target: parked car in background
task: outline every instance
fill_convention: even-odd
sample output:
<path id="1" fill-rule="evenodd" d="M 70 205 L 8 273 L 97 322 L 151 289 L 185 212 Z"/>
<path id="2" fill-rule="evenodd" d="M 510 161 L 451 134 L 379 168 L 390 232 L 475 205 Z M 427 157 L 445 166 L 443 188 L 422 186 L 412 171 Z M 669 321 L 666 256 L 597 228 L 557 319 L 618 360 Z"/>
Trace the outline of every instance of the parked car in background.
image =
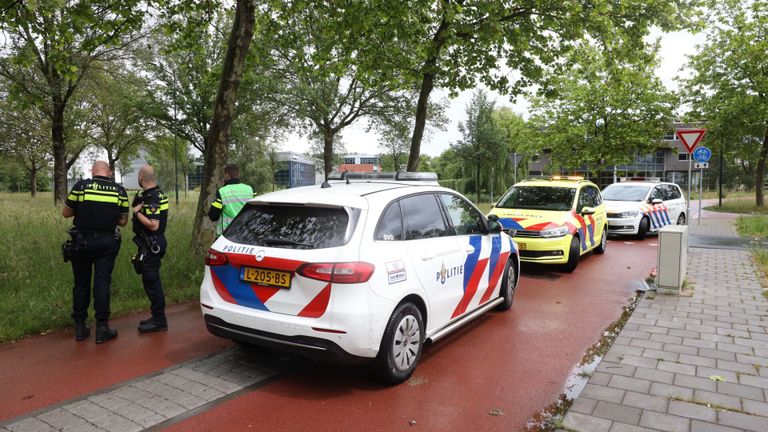
<path id="1" fill-rule="evenodd" d="M 548 264 L 562 264 L 566 271 L 572 271 L 576 268 L 581 256 L 593 250 L 598 254 L 604 253 L 607 246 L 606 230 L 607 221 L 605 207 L 598 187 L 593 183 L 580 177 L 555 177 L 525 180 L 512 186 L 493 207 L 488 216 L 497 218 L 505 229 L 515 232 L 515 239 L 519 248 L 521 261 Z"/>
<path id="2" fill-rule="evenodd" d="M 647 234 L 656 232 L 664 226 L 672 224 L 684 225 L 687 219 L 686 210 L 687 206 L 686 201 L 679 186 L 673 183 L 650 181 L 631 180 L 612 184 L 606 187 L 602 192 L 608 215 L 608 234 L 632 235 L 639 239 L 644 239 Z"/>
<path id="3" fill-rule="evenodd" d="M 386 177 L 350 179 L 268 193 L 251 200 L 207 252 L 200 296 L 201 310 L 209 332 L 243 343 L 289 350 L 317 358 L 342 362 L 373 361 L 378 372 L 389 382 L 400 383 L 413 373 L 426 342 L 435 341 L 490 309 L 509 310 L 520 278 L 517 246 L 496 221 L 489 221 L 469 200 L 453 190 L 438 186 L 434 173 L 400 173 Z"/>

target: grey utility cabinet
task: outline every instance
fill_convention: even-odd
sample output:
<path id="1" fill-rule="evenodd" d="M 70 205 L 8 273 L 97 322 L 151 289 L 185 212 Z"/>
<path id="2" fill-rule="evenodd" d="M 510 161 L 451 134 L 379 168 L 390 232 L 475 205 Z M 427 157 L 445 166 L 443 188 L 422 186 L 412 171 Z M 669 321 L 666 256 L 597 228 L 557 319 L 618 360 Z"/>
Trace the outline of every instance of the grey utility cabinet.
<path id="1" fill-rule="evenodd" d="M 656 284 L 658 292 L 671 292 L 678 293 L 682 286 L 686 276 L 688 237 L 688 226 L 682 225 L 671 225 L 663 227 L 659 231 L 657 270 Z"/>

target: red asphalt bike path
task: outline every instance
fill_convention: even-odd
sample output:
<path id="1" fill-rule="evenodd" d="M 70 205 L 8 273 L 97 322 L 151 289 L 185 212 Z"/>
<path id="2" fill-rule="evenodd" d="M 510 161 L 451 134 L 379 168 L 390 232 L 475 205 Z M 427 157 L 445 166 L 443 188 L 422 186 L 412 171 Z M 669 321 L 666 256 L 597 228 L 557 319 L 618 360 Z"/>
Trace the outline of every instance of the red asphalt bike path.
<path id="1" fill-rule="evenodd" d="M 129 380 L 208 354 L 222 350 L 232 345 L 229 341 L 211 336 L 202 321 L 198 302 L 170 306 L 166 311 L 169 323 L 169 331 L 142 335 L 137 332 L 138 321 L 147 317 L 148 313 L 135 314 L 110 320 L 110 326 L 119 330 L 118 338 L 99 345 L 94 344 L 95 329 L 91 327 L 91 335 L 86 341 L 76 342 L 72 328 L 7 344 L 0 345 L 0 388 L 2 392 L 2 402 L 0 406 L 0 422 L 65 401 L 80 397 Z"/>
<path id="2" fill-rule="evenodd" d="M 586 348 L 598 340 L 603 330 L 619 316 L 624 305 L 655 264 L 657 237 L 651 237 L 641 242 L 619 239 L 610 241 L 605 255 L 587 254 L 572 275 L 537 267 L 529 271 L 525 268 L 511 312 L 490 312 L 426 349 L 412 381 L 393 387 L 381 386 L 366 368 L 316 364 L 226 401 L 198 415 L 169 426 L 170 431 L 239 430 L 254 426 L 268 430 L 310 430 L 315 431 L 407 429 L 434 430 L 520 430 L 532 415 L 556 400 L 572 367 L 580 360 Z M 142 313 L 111 320 L 111 325 L 120 331 L 118 339 L 95 346 L 92 335 L 84 342 L 75 342 L 71 328 L 0 346 L 0 386 L 3 390 L 0 422 L 79 397 L 230 347 L 231 343 L 207 333 L 196 302 L 168 307 L 169 332 L 142 335 L 136 333 L 137 322 L 148 314 Z M 492 417 L 491 410 L 504 413 Z"/>
<path id="3" fill-rule="evenodd" d="M 447 338 L 427 347 L 411 381 L 392 387 L 382 386 L 370 375 L 367 368 L 316 364 L 226 401 L 200 414 L 171 425 L 166 429 L 174 431 L 245 430 L 293 431 L 466 430 L 500 431 L 521 430 L 531 416 L 557 399 L 571 370 L 580 360 L 588 347 L 598 341 L 604 329 L 621 315 L 622 310 L 655 264 L 657 237 L 653 236 L 643 241 L 617 239 L 610 241 L 605 255 L 587 254 L 573 274 L 560 273 L 539 267 L 523 274 L 511 312 L 486 314 Z"/>

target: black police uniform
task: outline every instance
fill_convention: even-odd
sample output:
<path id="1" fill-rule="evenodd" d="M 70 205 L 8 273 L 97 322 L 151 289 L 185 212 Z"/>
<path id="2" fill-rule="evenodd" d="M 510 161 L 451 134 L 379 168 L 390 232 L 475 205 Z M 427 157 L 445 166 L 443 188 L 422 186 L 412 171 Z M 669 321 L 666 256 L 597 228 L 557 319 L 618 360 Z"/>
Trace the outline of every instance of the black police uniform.
<path id="1" fill-rule="evenodd" d="M 158 186 L 137 193 L 133 201 L 132 208 L 142 202 L 143 206 L 141 211 L 149 220 L 159 220 L 159 228 L 153 232 L 146 228 L 134 215 L 133 222 L 133 232 L 139 238 L 138 242 L 141 246 L 138 254 L 143 254 L 144 258 L 137 271 L 141 271 L 143 287 L 151 303 L 152 319 L 140 322 L 139 331 L 144 332 L 162 330 L 167 329 L 167 322 L 165 314 L 165 299 L 160 276 L 161 260 L 166 251 L 167 243 L 164 233 L 166 228 L 169 205 L 168 199 Z"/>
<path id="2" fill-rule="evenodd" d="M 79 331 L 78 341 L 87 336 L 87 331 L 83 334 L 83 328 L 87 319 L 91 287 L 91 278 L 93 274 L 93 292 L 95 315 L 97 326 L 97 344 L 105 339 L 98 337 L 100 327 L 106 328 L 110 313 L 110 289 L 112 273 L 121 242 L 117 225 L 120 218 L 128 215 L 128 198 L 125 189 L 106 177 L 94 175 L 92 179 L 81 180 L 76 183 L 68 195 L 65 204 L 74 211 L 74 227 L 78 233 L 75 239 L 74 251 L 71 259 L 74 276 L 73 301 L 72 317 Z"/>

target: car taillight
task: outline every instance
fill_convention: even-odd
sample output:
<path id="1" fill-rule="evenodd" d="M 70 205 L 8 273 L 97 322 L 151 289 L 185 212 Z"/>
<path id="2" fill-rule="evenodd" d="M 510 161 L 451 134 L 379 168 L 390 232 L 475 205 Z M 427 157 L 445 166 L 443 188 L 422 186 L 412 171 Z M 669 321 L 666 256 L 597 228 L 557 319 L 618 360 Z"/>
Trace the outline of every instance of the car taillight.
<path id="1" fill-rule="evenodd" d="M 205 256 L 205 264 L 209 266 L 217 266 L 224 265 L 228 263 L 228 259 L 226 254 L 220 252 L 213 249 L 209 249 Z"/>
<path id="2" fill-rule="evenodd" d="M 363 262 L 349 262 L 345 263 L 307 263 L 300 266 L 296 271 L 300 275 L 309 278 L 335 283 L 360 283 L 367 282 L 370 278 L 375 270 L 375 266 L 369 263 Z"/>

